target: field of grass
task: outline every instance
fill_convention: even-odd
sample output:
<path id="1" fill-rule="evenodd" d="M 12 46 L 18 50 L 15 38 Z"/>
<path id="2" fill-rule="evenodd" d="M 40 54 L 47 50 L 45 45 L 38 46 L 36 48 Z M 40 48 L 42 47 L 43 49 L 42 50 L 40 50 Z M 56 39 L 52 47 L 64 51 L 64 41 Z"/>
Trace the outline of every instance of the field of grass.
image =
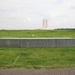
<path id="1" fill-rule="evenodd" d="M 71 37 L 75 38 L 75 30 L 0 30 L 0 38 L 5 37 L 11 37 L 24 38 L 37 38 L 48 37 L 46 38 L 53 37 Z M 35 34 L 34 35 L 34 36 L 31 35 Z"/>
<path id="2" fill-rule="evenodd" d="M 59 68 L 70 68 L 75 67 L 75 48 L 0 48 L 0 68 L 20 68 L 31 69 L 35 68 L 33 69 L 44 69 Z"/>
<path id="3" fill-rule="evenodd" d="M 56 68 L 68 68 L 75 67 L 75 48 L 0 48 L 0 68 L 22 68 L 29 69 L 27 68 L 31 69 L 33 68 L 37 69 L 41 69 Z M 0 30 L 0 38 L 12 37 L 19 38 L 39 38 L 48 37 L 46 38 L 55 37 L 70 37 L 75 38 L 75 30 Z M 34 36 L 31 35 L 35 34 L 34 35 Z"/>

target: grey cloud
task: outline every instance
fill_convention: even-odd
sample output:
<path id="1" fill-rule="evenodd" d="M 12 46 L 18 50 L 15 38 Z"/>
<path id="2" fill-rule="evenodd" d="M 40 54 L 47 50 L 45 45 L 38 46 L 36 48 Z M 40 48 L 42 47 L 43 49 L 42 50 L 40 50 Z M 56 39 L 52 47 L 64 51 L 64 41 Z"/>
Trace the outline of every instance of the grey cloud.
<path id="1" fill-rule="evenodd" d="M 75 9 L 75 6 L 71 6 L 70 9 Z"/>

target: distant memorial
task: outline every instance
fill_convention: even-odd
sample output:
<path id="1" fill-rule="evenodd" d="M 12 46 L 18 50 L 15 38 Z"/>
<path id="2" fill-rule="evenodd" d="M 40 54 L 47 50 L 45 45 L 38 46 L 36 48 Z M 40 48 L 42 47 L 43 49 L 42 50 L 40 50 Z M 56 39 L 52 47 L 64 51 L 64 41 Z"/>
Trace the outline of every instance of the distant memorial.
<path id="1" fill-rule="evenodd" d="M 46 29 L 44 30 L 48 29 L 48 20 L 47 19 L 43 19 L 43 29 Z"/>

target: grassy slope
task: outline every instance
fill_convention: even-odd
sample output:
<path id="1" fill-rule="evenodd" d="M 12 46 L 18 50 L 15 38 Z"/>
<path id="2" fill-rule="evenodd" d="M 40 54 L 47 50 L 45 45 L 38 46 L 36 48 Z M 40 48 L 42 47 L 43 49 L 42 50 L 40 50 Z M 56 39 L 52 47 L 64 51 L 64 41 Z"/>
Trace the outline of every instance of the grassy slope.
<path id="1" fill-rule="evenodd" d="M 24 37 L 28 38 L 32 37 L 30 38 L 37 37 L 49 37 L 47 38 L 52 37 L 74 37 L 75 39 L 75 30 L 0 30 L 0 37 Z M 34 36 L 31 35 L 34 34 Z"/>
<path id="2" fill-rule="evenodd" d="M 27 68 L 25 69 L 30 68 L 37 68 L 39 69 L 42 68 L 40 69 L 45 68 L 62 68 L 75 67 L 75 48 L 0 48 L 0 68 Z M 16 61 L 17 56 L 18 58 Z M 19 54 L 19 58 L 18 56 Z"/>

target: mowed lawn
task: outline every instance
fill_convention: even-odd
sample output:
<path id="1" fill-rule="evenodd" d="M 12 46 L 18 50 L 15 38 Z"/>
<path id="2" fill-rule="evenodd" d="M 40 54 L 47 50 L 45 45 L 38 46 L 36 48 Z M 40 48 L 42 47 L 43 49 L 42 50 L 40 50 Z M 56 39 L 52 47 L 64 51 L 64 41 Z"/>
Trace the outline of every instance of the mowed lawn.
<path id="1" fill-rule="evenodd" d="M 24 38 L 40 38 L 47 37 L 45 38 L 56 37 L 71 37 L 75 38 L 75 30 L 0 30 L 0 38 L 2 38 L 3 36 L 3 38 L 7 37 L 11 37 Z"/>
<path id="2" fill-rule="evenodd" d="M 71 68 L 75 67 L 75 48 L 0 48 L 0 68 L 18 68 L 33 69 L 44 69 L 59 68 Z"/>

